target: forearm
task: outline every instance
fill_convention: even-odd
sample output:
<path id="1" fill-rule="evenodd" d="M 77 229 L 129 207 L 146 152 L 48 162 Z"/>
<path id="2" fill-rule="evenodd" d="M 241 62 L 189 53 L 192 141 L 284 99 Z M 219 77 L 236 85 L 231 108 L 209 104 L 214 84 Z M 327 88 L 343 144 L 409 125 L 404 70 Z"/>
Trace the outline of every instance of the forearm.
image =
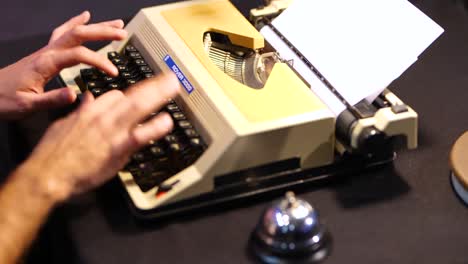
<path id="1" fill-rule="evenodd" d="M 39 168 L 33 166 L 26 162 L 13 173 L 5 184 L 0 190 L 0 263 L 17 263 L 36 236 L 38 231 L 45 220 L 48 214 L 58 202 L 62 199 L 59 191 L 59 187 Z"/>

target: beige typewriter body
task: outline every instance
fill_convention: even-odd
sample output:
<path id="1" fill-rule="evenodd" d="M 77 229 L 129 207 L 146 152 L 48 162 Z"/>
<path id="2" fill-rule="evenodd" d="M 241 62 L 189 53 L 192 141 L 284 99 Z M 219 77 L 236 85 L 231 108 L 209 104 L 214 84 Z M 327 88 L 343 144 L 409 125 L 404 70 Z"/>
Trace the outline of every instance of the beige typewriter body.
<path id="1" fill-rule="evenodd" d="M 214 32 L 226 35 L 233 44 L 252 49 L 260 49 L 265 45 L 262 35 L 226 0 L 202 0 L 198 1 L 187 1 L 142 9 L 126 27 L 130 37 L 123 41 L 113 42 L 98 52 L 105 54 L 109 51 L 120 51 L 129 41 L 138 49 L 152 68 L 171 72 L 164 60 L 165 56 L 169 55 L 194 88 L 190 94 L 184 88 L 176 101 L 183 109 L 207 144 L 207 148 L 195 163 L 167 180 L 168 183 L 177 182 L 172 189 L 163 195 L 156 195 L 158 187 L 142 193 L 129 172 L 119 172 L 119 177 L 136 207 L 142 210 L 150 209 L 214 190 L 213 179 L 217 176 L 281 160 L 299 157 L 303 168 L 317 167 L 333 163 L 336 149 L 335 138 L 335 116 L 307 86 L 286 63 L 276 63 L 273 68 L 263 88 L 252 88 L 234 80 L 213 64 L 206 52 L 202 37 L 207 32 Z M 367 126 L 378 124 L 379 128 L 392 134 L 405 134 L 408 139 L 408 148 L 416 147 L 416 127 L 417 115 L 412 109 L 400 115 L 388 113 L 388 109 L 382 109 L 381 113 L 366 120 L 361 120 L 354 133 Z M 80 65 L 61 71 L 61 76 L 68 86 L 75 87 L 79 90 L 74 80 L 81 68 L 90 66 Z M 392 93 L 386 91 L 388 97 L 396 104 L 401 103 Z"/>

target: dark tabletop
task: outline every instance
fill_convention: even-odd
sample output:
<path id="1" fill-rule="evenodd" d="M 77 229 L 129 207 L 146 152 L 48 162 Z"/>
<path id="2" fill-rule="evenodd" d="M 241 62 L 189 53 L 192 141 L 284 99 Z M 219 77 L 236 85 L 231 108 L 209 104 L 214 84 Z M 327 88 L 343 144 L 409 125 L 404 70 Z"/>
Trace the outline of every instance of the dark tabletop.
<path id="1" fill-rule="evenodd" d="M 325 263 L 468 263 L 468 208 L 459 201 L 453 192 L 449 180 L 448 154 L 455 139 L 468 129 L 468 71 L 468 11 L 453 1 L 421 0 L 414 3 L 445 29 L 445 33 L 421 55 L 416 63 L 391 85 L 391 90 L 419 113 L 419 148 L 412 151 L 400 151 L 396 160 L 391 165 L 356 174 L 321 188 L 302 191 L 299 195 L 317 208 L 333 237 L 333 252 Z M 96 191 L 76 198 L 53 212 L 38 241 L 39 255 L 47 255 L 49 262 L 103 263 L 250 263 L 245 250 L 248 238 L 262 211 L 269 203 L 269 199 L 245 203 L 227 208 L 223 206 L 145 226 L 139 225 L 131 215 L 124 200 L 118 191 L 118 186 L 113 181 Z M 0 66 L 11 62 L 44 44 L 48 38 L 43 34 L 0 42 L 1 57 Z M 39 126 L 33 120 L 7 124 L 10 128 L 9 148 L 15 142 L 11 138 L 11 129 L 25 130 L 34 128 L 37 135 L 43 126 Z M 239 1 L 233 2 L 245 12 L 255 1 Z M 40 120 L 51 118 L 38 115 Z M 33 143 L 36 136 L 30 136 Z"/>

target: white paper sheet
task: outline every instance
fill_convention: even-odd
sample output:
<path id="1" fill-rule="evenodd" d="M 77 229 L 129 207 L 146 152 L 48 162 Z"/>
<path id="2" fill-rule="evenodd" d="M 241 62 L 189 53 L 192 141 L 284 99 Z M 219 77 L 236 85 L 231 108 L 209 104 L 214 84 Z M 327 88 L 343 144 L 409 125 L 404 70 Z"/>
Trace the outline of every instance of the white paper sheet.
<path id="1" fill-rule="evenodd" d="M 295 0 L 285 11 L 272 22 L 279 31 L 302 52 L 305 56 L 340 93 L 351 105 L 356 103 L 370 96 L 377 95 L 416 61 L 418 57 L 444 30 L 410 3 L 406 0 Z M 322 91 L 324 86 L 317 83 L 318 78 L 306 78 L 320 97 L 328 97 L 327 93 Z M 289 54 L 281 45 L 273 43 L 267 38 L 270 43 L 277 49 L 281 48 L 280 54 L 284 59 L 292 58 L 295 54 Z M 296 57 L 294 64 L 296 70 L 303 67 Z M 345 109 L 336 105 L 334 112 Z M 266 33 L 262 29 L 262 34 L 275 34 L 271 32 Z M 330 99 L 332 106 L 337 102 Z M 279 43 L 283 41 L 274 40 Z"/>
<path id="2" fill-rule="evenodd" d="M 334 114 L 337 115 L 347 108 L 326 86 L 314 73 L 312 73 L 306 64 L 302 62 L 298 56 L 274 33 L 270 27 L 263 27 L 260 32 L 264 37 L 275 49 L 280 55 L 284 59 L 288 61 L 292 61 L 294 63 L 292 65 L 297 72 L 310 84 L 312 89 L 317 96 L 325 103 Z"/>

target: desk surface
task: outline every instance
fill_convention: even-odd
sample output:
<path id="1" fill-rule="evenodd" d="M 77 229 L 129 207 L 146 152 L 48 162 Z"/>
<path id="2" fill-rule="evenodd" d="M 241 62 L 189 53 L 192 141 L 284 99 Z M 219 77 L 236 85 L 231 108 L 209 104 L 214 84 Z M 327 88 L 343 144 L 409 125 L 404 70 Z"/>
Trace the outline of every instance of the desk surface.
<path id="1" fill-rule="evenodd" d="M 452 1 L 429 1 L 415 1 L 418 6 L 444 28 L 445 32 L 419 59 L 414 65 L 392 84 L 391 90 L 419 113 L 419 146 L 417 150 L 400 152 L 393 165 L 359 174 L 317 190 L 309 190 L 299 195 L 317 207 L 330 230 L 334 240 L 333 252 L 325 263 L 468 263 L 468 209 L 454 195 L 449 180 L 448 153 L 455 139 L 468 129 L 468 107 L 466 103 L 468 96 L 468 13 Z M 234 208 L 214 210 L 176 219 L 150 227 L 142 227 L 135 223 L 121 197 L 116 193 L 113 185 L 109 184 L 97 191 L 75 199 L 59 209 L 52 215 L 46 230 L 51 231 L 48 237 L 52 246 L 51 250 L 55 260 L 66 255 L 81 263 L 249 263 L 245 250 L 248 237 L 268 201 L 245 204 Z M 16 55 L 23 55 L 29 51 L 32 43 L 43 44 L 45 39 L 38 37 L 0 43 L 0 49 Z M 8 57 L 3 57 L 1 63 L 12 61 Z"/>

